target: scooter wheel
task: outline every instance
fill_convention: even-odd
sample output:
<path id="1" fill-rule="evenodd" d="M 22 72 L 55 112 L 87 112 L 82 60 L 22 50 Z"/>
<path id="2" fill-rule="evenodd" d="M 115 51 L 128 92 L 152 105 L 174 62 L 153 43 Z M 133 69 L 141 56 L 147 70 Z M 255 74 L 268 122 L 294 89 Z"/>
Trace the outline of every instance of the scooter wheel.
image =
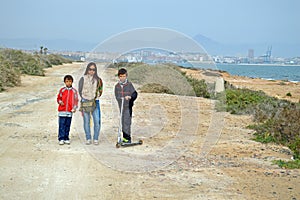
<path id="1" fill-rule="evenodd" d="M 118 148 L 122 145 L 120 143 L 116 143 L 116 148 Z"/>

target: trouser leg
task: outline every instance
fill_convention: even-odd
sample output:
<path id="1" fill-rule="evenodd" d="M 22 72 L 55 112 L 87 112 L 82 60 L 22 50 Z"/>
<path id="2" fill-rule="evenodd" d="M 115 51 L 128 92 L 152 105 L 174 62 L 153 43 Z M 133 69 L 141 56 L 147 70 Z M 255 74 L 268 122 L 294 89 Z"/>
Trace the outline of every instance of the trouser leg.
<path id="1" fill-rule="evenodd" d="M 123 137 L 128 140 L 131 140 L 131 119 L 132 121 L 129 108 L 125 108 L 123 112 L 122 121 L 122 125 Z"/>
<path id="2" fill-rule="evenodd" d="M 94 140 L 98 140 L 101 128 L 101 115 L 100 104 L 99 100 L 96 100 L 96 107 L 94 111 L 93 110 L 93 115 L 94 131 Z"/>
<path id="3" fill-rule="evenodd" d="M 71 125 L 72 117 L 66 117 L 65 122 L 64 140 L 69 140 L 69 134 Z"/>
<path id="4" fill-rule="evenodd" d="M 59 142 L 60 140 L 64 140 L 65 134 L 65 123 L 66 117 L 59 117 L 59 123 L 58 138 Z"/>
<path id="5" fill-rule="evenodd" d="M 91 139 L 90 124 L 90 116 L 91 116 L 89 112 L 83 112 L 83 119 L 84 129 L 86 137 L 86 140 L 90 140 Z"/>

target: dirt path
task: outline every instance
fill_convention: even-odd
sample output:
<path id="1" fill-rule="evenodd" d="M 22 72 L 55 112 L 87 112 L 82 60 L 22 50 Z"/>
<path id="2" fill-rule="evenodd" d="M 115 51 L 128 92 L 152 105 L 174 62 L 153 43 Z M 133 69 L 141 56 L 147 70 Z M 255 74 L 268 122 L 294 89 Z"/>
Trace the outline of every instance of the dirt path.
<path id="1" fill-rule="evenodd" d="M 115 144 L 117 129 L 117 113 L 112 91 L 115 82 L 114 71 L 107 69 L 101 72 L 105 85 L 104 92 L 101 102 L 102 117 L 101 141 L 99 146 L 86 146 L 83 140 L 84 136 L 80 113 L 76 113 L 72 121 L 71 138 L 71 145 L 58 146 L 57 141 L 57 112 L 56 95 L 59 88 L 63 86 L 62 79 L 65 74 L 72 74 L 75 78 L 74 87 L 84 67 L 80 64 L 69 64 L 48 69 L 45 77 L 38 77 L 26 76 L 22 78 L 22 86 L 10 89 L 6 92 L 0 93 L 0 199 L 157 199 L 300 199 L 300 170 L 289 170 L 281 169 L 270 163 L 275 159 L 290 159 L 289 150 L 283 147 L 275 145 L 265 145 L 251 141 L 251 131 L 243 128 L 251 122 L 250 117 L 246 116 L 235 116 L 224 113 L 216 113 L 213 109 L 214 102 L 206 99 L 190 97 L 178 97 L 173 95 L 155 94 L 140 94 L 134 108 L 133 126 L 134 138 L 145 140 L 143 145 L 130 148 L 116 149 Z"/>

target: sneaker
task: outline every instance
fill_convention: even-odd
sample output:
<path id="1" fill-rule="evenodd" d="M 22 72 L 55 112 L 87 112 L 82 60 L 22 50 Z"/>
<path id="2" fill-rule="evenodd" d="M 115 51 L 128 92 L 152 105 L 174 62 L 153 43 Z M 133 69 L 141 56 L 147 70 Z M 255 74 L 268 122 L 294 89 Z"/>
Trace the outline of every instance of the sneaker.
<path id="1" fill-rule="evenodd" d="M 63 145 L 64 144 L 64 140 L 60 140 L 59 143 L 59 145 Z"/>
<path id="2" fill-rule="evenodd" d="M 131 143 L 131 140 L 129 140 L 125 138 L 123 138 L 123 143 Z"/>
<path id="3" fill-rule="evenodd" d="M 91 140 L 89 139 L 90 140 L 86 140 L 86 145 L 90 145 L 91 144 Z"/>
<path id="4" fill-rule="evenodd" d="M 94 145 L 98 145 L 99 143 L 99 141 L 98 140 L 94 140 Z"/>
<path id="5" fill-rule="evenodd" d="M 64 143 L 70 145 L 70 140 L 65 140 Z"/>

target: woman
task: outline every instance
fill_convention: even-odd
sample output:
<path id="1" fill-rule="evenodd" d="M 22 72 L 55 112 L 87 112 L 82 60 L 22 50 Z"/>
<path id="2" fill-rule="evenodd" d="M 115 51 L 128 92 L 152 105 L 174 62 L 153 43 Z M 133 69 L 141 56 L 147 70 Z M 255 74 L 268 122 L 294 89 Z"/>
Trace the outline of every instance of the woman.
<path id="1" fill-rule="evenodd" d="M 92 111 L 88 111 L 83 108 L 81 110 L 83 114 L 84 129 L 86 137 L 86 144 L 88 145 L 92 143 L 92 140 L 90 126 L 90 121 L 91 115 L 93 116 L 94 132 L 93 139 L 93 143 L 96 145 L 100 144 L 99 143 L 99 137 L 101 126 L 101 114 L 99 98 L 102 94 L 103 88 L 103 84 L 101 78 L 98 76 L 97 71 L 97 67 L 95 63 L 91 62 L 87 65 L 87 66 L 83 77 L 80 78 L 79 83 L 79 94 L 81 98 L 81 102 L 93 101 L 94 100 L 96 105 L 95 107 Z"/>

